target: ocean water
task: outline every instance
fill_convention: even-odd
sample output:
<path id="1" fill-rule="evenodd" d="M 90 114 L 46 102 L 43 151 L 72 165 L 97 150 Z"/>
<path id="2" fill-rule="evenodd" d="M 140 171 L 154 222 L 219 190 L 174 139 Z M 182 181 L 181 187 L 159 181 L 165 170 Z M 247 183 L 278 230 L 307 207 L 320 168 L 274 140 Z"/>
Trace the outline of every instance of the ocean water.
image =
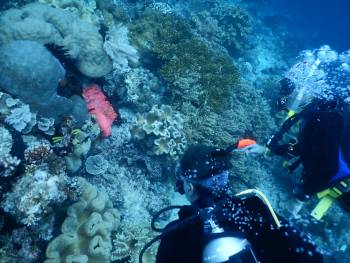
<path id="1" fill-rule="evenodd" d="M 263 147 L 288 117 L 309 108 L 317 100 L 322 112 L 341 112 L 341 117 L 347 125 L 350 99 L 350 2 L 345 0 L 326 1 L 248 0 L 129 1 L 125 0 L 2 0 L 0 4 L 0 263 L 69 262 L 138 262 L 141 249 L 158 234 L 151 227 L 152 217 L 165 206 L 190 204 L 186 197 L 176 191 L 176 175 L 184 153 L 195 145 L 204 145 L 222 149 L 235 145 L 241 139 L 253 139 Z M 317 194 L 334 186 L 341 179 L 346 181 L 350 175 L 345 167 L 339 175 L 340 157 L 348 164 L 348 129 L 332 125 L 336 118 L 332 115 L 318 127 L 327 129 L 318 141 L 319 128 L 305 144 L 312 148 L 293 172 L 283 167 L 287 160 L 290 164 L 297 160 L 274 155 L 249 154 L 248 148 L 232 151 L 229 155 L 228 185 L 231 196 L 248 188 L 258 189 L 265 194 L 278 217 L 283 218 L 316 246 L 327 263 L 350 263 L 349 198 L 344 194 L 340 197 L 333 190 L 329 209 L 323 213 L 315 208 L 323 199 Z M 302 120 L 284 134 L 280 141 L 288 143 L 300 136 L 303 127 Z M 307 184 L 301 181 L 306 158 L 316 161 Z M 143 255 L 143 262 L 155 262 L 159 242 L 155 242 Z M 295 197 L 297 186 L 309 187 L 308 198 L 300 207 Z M 175 210 L 160 216 L 156 226 L 165 226 L 179 216 Z M 298 250 L 302 254 L 308 251 Z"/>

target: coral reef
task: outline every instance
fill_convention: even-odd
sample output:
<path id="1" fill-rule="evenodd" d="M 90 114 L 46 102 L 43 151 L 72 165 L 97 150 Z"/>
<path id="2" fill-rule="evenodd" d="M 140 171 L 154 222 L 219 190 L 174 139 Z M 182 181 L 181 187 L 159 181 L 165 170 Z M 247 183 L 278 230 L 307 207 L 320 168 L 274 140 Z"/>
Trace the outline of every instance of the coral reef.
<path id="1" fill-rule="evenodd" d="M 70 57 L 76 61 L 76 65 L 80 72 L 85 75 L 91 77 L 101 77 L 110 72 L 112 68 L 112 64 L 109 58 L 103 49 L 103 41 L 102 37 L 98 31 L 98 28 L 91 24 L 80 19 L 80 18 L 66 10 L 51 7 L 47 5 L 36 3 L 25 5 L 22 9 L 12 9 L 8 10 L 1 15 L 0 22 L 0 44 L 4 44 L 16 40 L 30 40 L 37 41 L 43 44 L 47 44 L 51 43 L 63 47 L 69 51 Z"/>
<path id="2" fill-rule="evenodd" d="M 97 11 L 96 1 L 94 0 L 81 1 L 79 0 L 39 0 L 40 3 L 43 3 L 52 6 L 56 8 L 61 8 L 66 10 L 74 14 L 83 20 L 84 20 L 97 26 L 100 24 L 100 18 L 96 11 Z"/>
<path id="3" fill-rule="evenodd" d="M 149 148 L 149 152 L 157 155 L 161 155 L 165 154 L 175 158 L 182 154 L 186 147 L 187 141 L 184 133 L 183 132 L 183 116 L 178 112 L 173 110 L 171 106 L 165 105 L 158 106 L 154 105 L 151 110 L 151 111 L 143 115 L 137 114 L 135 123 L 131 130 L 131 133 L 134 139 L 139 140 L 143 140 L 146 149 Z"/>
<path id="4" fill-rule="evenodd" d="M 25 105 L 18 107 L 11 109 L 11 110 L 10 114 L 6 117 L 5 122 L 10 125 L 16 130 L 20 132 L 27 133 L 29 133 L 34 125 L 36 124 L 36 114 L 31 113 L 30 109 L 28 105 Z"/>
<path id="5" fill-rule="evenodd" d="M 67 166 L 68 171 L 72 173 L 76 172 L 81 166 L 82 164 L 82 158 L 86 156 L 90 150 L 91 146 L 92 140 L 89 135 L 89 134 L 81 130 L 79 130 L 75 133 L 74 134 L 74 139 L 69 136 L 70 137 L 68 142 L 67 142 L 72 148 L 72 149 L 66 157 L 65 155 L 65 159 Z"/>
<path id="6" fill-rule="evenodd" d="M 132 155 L 133 151 L 124 154 L 122 158 L 112 151 L 111 156 L 115 165 L 109 168 L 108 172 L 101 176 L 96 176 L 90 179 L 92 182 L 107 193 L 118 207 L 121 215 L 121 219 L 119 228 L 112 238 L 113 243 L 112 260 L 130 260 L 130 262 L 136 262 L 138 258 L 139 253 L 142 248 L 153 236 L 150 226 L 151 215 L 163 207 L 169 205 L 169 193 L 174 194 L 171 187 L 159 182 L 149 179 L 147 175 L 148 171 L 138 168 L 133 161 L 128 164 L 121 162 L 124 157 L 136 158 Z M 156 245 L 145 255 L 150 259 L 146 262 L 153 262 L 154 260 Z M 139 158 L 143 158 L 142 154 Z"/>
<path id="7" fill-rule="evenodd" d="M 44 263 L 65 262 L 95 262 L 106 263 L 110 261 L 112 245 L 111 240 L 111 232 L 117 229 L 119 222 L 119 213 L 113 206 L 107 195 L 81 178 L 79 182 L 82 186 L 83 191 L 79 200 L 68 209 L 67 213 L 67 217 L 63 223 L 61 228 L 62 234 L 51 241 L 47 248 L 46 253 L 47 259 Z"/>
<path id="8" fill-rule="evenodd" d="M 1 126 L 0 127 L 0 158 L 2 158 L 6 156 L 10 153 L 12 147 L 13 141 L 12 137 L 10 133 L 5 127 Z"/>
<path id="9" fill-rule="evenodd" d="M 249 43 L 248 39 L 252 32 L 252 25 L 251 18 L 247 11 L 238 5 L 230 3 L 215 2 L 212 7 L 204 11 L 201 11 L 192 15 L 191 19 L 193 22 L 198 33 L 210 41 L 215 42 L 223 46 L 233 53 L 242 52 L 247 48 Z"/>
<path id="10" fill-rule="evenodd" d="M 13 140 L 12 136 L 8 130 L 4 127 L 0 125 L 0 177 L 8 177 L 12 175 L 15 171 L 18 165 L 20 164 L 21 160 L 16 157 L 17 156 L 13 156 L 10 154 L 13 144 Z"/>
<path id="11" fill-rule="evenodd" d="M 124 80 L 125 88 L 125 96 L 123 96 L 127 104 L 138 112 L 145 112 L 151 110 L 152 105 L 160 104 L 161 99 L 164 92 L 164 88 L 161 84 L 158 78 L 148 70 L 141 68 L 135 68 L 126 73 Z"/>
<path id="12" fill-rule="evenodd" d="M 262 1 L 170 0 L 161 1 L 87 0 L 40 0 L 30 4 L 33 0 L 6 0 L 0 7 L 0 103 L 0 263 L 25 263 L 44 262 L 46 246 L 46 263 L 63 262 L 136 262 L 141 248 L 155 235 L 150 226 L 152 215 L 169 204 L 185 204 L 184 198 L 174 192 L 174 172 L 179 158 L 188 145 L 199 143 L 225 148 L 243 137 L 255 138 L 259 143 L 264 143 L 275 128 L 273 103 L 278 94 L 278 81 L 295 61 L 296 50 L 300 50 L 298 40 L 280 15 L 266 14 Z M 252 158 L 239 151 L 233 151 L 230 178 L 231 192 L 256 187 L 266 193 L 277 212 L 288 217 L 288 203 L 298 176 L 288 174 L 276 158 Z M 321 223 L 310 219 L 309 212 L 318 201 L 311 198 L 300 214 L 301 218 L 292 220 L 304 230 L 309 232 L 325 253 L 340 261 L 349 262 L 349 234 L 343 232 L 350 222 L 336 204 Z M 144 262 L 155 262 L 156 244 L 144 256 Z M 176 214 L 165 214 L 160 220 L 161 227 L 172 220 Z M 93 83 L 99 83 L 90 93 L 81 87 L 88 87 Z M 334 66 L 333 78 L 339 77 L 338 64 Z M 287 75 L 292 77 L 301 67 L 294 67 Z M 343 53 L 341 58 L 348 63 L 348 53 Z"/>
<path id="13" fill-rule="evenodd" d="M 225 110 L 219 114 L 212 111 L 210 107 L 202 107 L 198 108 L 189 103 L 184 103 L 181 108 L 181 111 L 184 115 L 184 130 L 190 144 L 201 143 L 209 145 L 214 145 L 224 147 L 235 142 L 240 138 L 244 136 L 254 137 L 262 141 L 266 140 L 274 129 L 275 125 L 274 121 L 270 116 L 271 109 L 267 102 L 259 93 L 259 92 L 250 86 L 243 83 L 235 87 L 237 92 L 232 97 L 232 107 Z"/>
<path id="14" fill-rule="evenodd" d="M 198 76 L 198 85 L 199 91 L 193 91 L 198 93 L 200 105 L 207 104 L 217 111 L 229 105 L 230 96 L 233 91 L 232 87 L 239 82 L 239 74 L 230 57 L 221 51 L 213 48 L 193 34 L 189 23 L 172 14 L 165 14 L 154 11 L 146 11 L 134 24 L 129 26 L 131 37 L 136 46 L 140 49 L 141 55 L 148 52 L 148 55 L 141 61 L 146 64 L 150 54 L 154 54 L 154 60 L 161 60 L 155 65 L 160 64 L 159 70 L 160 76 L 170 84 L 171 90 L 175 99 L 181 99 L 182 90 L 182 86 L 177 86 L 177 78 L 192 77 L 194 74 Z"/>
<path id="15" fill-rule="evenodd" d="M 65 70 L 59 62 L 45 47 L 38 43 L 33 41 L 15 41 L 7 45 L 3 45 L 0 49 L 2 55 L 0 59 L 0 84 L 3 89 L 10 94 L 19 98 L 25 103 L 30 104 L 31 108 L 39 112 L 44 116 L 56 117 L 60 114 L 67 112 L 72 108 L 72 103 L 68 98 L 60 97 L 57 93 L 57 87 L 60 80 L 64 79 L 65 74 Z M 24 123 L 29 122 L 31 118 L 30 116 L 29 109 L 24 108 L 16 110 L 16 114 L 20 114 L 25 118 L 22 118 Z M 36 91 L 41 96 L 35 96 Z M 55 110 L 52 110 L 53 105 Z M 20 130 L 26 125 L 24 125 Z"/>
<path id="16" fill-rule="evenodd" d="M 136 49 L 129 43 L 128 36 L 128 31 L 127 27 L 122 25 L 112 26 L 106 34 L 105 41 L 103 45 L 104 49 L 111 59 L 113 64 L 113 68 L 116 72 L 121 73 L 125 72 L 129 70 L 129 61 L 134 64 L 138 63 L 139 57 Z"/>
<path id="17" fill-rule="evenodd" d="M 63 202 L 66 198 L 66 196 L 62 190 L 66 180 L 61 176 L 48 174 L 46 171 L 37 169 L 33 172 L 23 176 L 15 185 L 12 193 L 6 194 L 5 200 L 2 206 L 5 212 L 7 212 L 15 216 L 22 223 L 27 226 L 37 226 L 45 219 L 45 215 L 50 211 L 50 205 L 56 205 Z"/>
<path id="18" fill-rule="evenodd" d="M 107 160 L 100 154 L 98 155 L 89 156 L 86 160 L 85 163 L 85 168 L 87 172 L 88 173 L 92 175 L 100 175 L 106 172 L 108 168 L 109 164 Z"/>
<path id="19" fill-rule="evenodd" d="M 16 217 L 18 221 L 27 226 L 38 226 L 42 221 L 47 219 L 48 216 L 52 215 L 52 208 L 57 205 L 61 204 L 67 197 L 65 190 L 67 186 L 68 179 L 66 176 L 64 163 L 54 154 L 49 143 L 45 141 L 37 141 L 33 136 L 29 136 L 24 139 L 28 147 L 26 149 L 24 153 L 25 172 L 14 185 L 11 192 L 6 193 L 2 206 L 5 212 L 9 213 Z"/>
<path id="20" fill-rule="evenodd" d="M 54 126 L 55 120 L 52 118 L 48 118 L 42 117 L 37 121 L 38 129 L 48 135 L 54 135 L 55 131 L 55 127 Z"/>

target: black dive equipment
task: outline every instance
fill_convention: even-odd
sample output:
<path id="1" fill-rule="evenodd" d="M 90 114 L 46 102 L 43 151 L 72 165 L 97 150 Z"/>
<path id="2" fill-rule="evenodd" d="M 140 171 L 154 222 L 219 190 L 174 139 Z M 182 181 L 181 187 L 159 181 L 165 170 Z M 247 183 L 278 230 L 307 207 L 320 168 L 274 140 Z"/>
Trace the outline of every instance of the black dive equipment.
<path id="1" fill-rule="evenodd" d="M 206 216 L 206 218 L 202 218 L 204 222 L 204 232 L 205 236 L 204 245 L 202 256 L 202 263 L 258 263 L 254 253 L 248 240 L 243 237 L 238 233 L 233 233 L 227 232 L 217 224 L 215 214 L 211 212 L 214 210 L 211 206 L 209 208 L 202 209 L 206 212 L 201 214 Z"/>
<path id="2" fill-rule="evenodd" d="M 170 206 L 163 209 L 153 216 L 151 225 L 152 229 L 157 232 L 161 232 L 161 234 L 146 244 L 139 254 L 139 263 L 143 263 L 142 258 L 146 250 L 154 243 L 169 234 L 179 229 L 199 220 L 202 220 L 204 224 L 204 234 L 202 259 L 202 263 L 259 263 L 255 256 L 250 244 L 248 240 L 242 237 L 240 233 L 235 233 L 227 232 L 216 223 L 215 213 L 219 211 L 220 203 L 214 207 L 210 207 L 199 209 L 196 214 L 188 218 L 169 228 L 165 229 L 158 228 L 154 225 L 160 215 L 169 210 L 181 208 L 183 206 Z"/>

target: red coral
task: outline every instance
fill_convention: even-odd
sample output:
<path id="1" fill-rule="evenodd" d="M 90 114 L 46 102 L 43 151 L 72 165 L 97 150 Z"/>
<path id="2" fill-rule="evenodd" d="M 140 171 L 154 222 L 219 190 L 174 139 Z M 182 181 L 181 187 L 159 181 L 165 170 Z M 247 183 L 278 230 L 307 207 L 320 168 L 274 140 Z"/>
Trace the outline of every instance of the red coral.
<path id="1" fill-rule="evenodd" d="M 107 99 L 107 98 L 102 91 L 100 87 L 96 84 L 91 84 L 83 90 L 83 96 L 87 106 L 89 112 L 96 117 L 98 123 L 104 137 L 107 137 L 111 135 L 111 129 L 112 123 L 116 120 L 118 116 L 111 104 Z"/>

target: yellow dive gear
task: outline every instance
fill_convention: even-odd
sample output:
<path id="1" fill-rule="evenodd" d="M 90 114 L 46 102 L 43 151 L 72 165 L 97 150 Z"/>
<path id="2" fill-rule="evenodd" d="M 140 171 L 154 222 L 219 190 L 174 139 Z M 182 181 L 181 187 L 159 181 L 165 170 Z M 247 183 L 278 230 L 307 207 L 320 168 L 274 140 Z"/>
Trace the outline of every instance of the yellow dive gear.
<path id="1" fill-rule="evenodd" d="M 334 203 L 345 191 L 347 189 L 350 187 L 349 182 L 349 180 L 343 180 L 338 183 L 337 186 L 329 188 L 316 194 L 317 198 L 321 199 L 320 200 L 317 205 L 312 211 L 311 214 L 315 219 L 320 220 L 322 219 L 329 209 Z"/>

